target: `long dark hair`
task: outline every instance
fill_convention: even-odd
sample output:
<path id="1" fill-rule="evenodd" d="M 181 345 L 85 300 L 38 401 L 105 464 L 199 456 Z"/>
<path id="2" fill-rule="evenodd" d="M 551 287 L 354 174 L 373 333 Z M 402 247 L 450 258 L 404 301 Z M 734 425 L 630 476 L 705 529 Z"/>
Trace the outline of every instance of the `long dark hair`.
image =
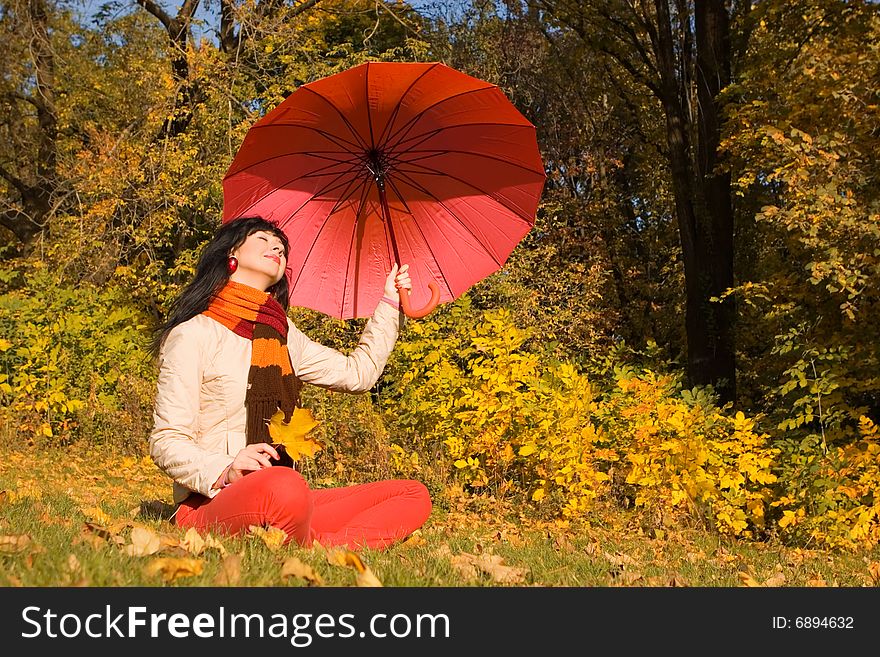
<path id="1" fill-rule="evenodd" d="M 228 255 L 245 242 L 248 236 L 259 231 L 267 231 L 279 237 L 283 244 L 286 257 L 289 253 L 289 240 L 282 230 L 274 223 L 259 216 L 237 218 L 224 224 L 219 228 L 212 239 L 204 246 L 198 261 L 194 278 L 171 304 L 168 317 L 164 323 L 155 329 L 148 348 L 153 358 L 157 358 L 165 337 L 175 326 L 199 314 L 208 308 L 211 298 L 223 288 L 229 280 L 228 263 Z M 289 305 L 289 291 L 288 278 L 285 274 L 277 283 L 266 290 L 287 312 Z"/>

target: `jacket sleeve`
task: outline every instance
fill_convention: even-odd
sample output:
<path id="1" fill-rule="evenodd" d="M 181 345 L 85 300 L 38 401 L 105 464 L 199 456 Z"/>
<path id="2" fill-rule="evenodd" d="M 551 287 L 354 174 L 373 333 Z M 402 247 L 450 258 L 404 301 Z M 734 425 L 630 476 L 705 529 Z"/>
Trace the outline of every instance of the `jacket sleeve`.
<path id="1" fill-rule="evenodd" d="M 356 348 L 348 355 L 313 341 L 300 331 L 289 319 L 288 346 L 294 371 L 304 382 L 335 391 L 358 394 L 370 390 L 375 384 L 382 372 L 399 334 L 400 328 L 405 325 L 405 314 L 386 303 L 380 302 L 366 325 Z"/>
<path id="2" fill-rule="evenodd" d="M 160 351 L 158 383 L 153 415 L 154 425 L 149 441 L 150 455 L 159 468 L 180 485 L 208 497 L 216 495 L 220 490 L 211 488 L 225 468 L 234 460 L 233 456 L 206 450 L 195 442 L 200 408 L 200 389 L 204 368 L 203 341 L 193 327 L 179 324 L 169 332 Z"/>

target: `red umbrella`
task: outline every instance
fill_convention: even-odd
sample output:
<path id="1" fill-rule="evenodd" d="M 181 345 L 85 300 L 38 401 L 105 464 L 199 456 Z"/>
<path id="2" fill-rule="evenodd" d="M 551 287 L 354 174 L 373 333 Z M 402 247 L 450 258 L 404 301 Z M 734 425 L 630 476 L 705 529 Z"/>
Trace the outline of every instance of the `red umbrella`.
<path id="1" fill-rule="evenodd" d="M 307 307 L 343 319 L 370 316 L 381 297 L 391 263 L 408 264 L 413 286 L 410 298 L 401 290 L 403 310 L 412 317 L 424 316 L 440 301 L 452 301 L 474 284 L 499 269 L 532 226 L 545 177 L 533 127 L 496 86 L 437 63 L 383 63 L 371 62 L 302 86 L 250 128 L 224 179 L 224 222 L 242 216 L 260 215 L 279 224 L 290 240 L 289 269 L 291 305 Z"/>

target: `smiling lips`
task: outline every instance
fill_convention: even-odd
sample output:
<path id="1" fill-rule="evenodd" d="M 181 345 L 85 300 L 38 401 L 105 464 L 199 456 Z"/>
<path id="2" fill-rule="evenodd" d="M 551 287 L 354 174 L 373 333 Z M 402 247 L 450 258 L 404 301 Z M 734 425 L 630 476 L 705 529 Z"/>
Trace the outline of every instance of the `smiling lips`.
<path id="1" fill-rule="evenodd" d="M 280 257 L 273 255 L 267 255 L 266 258 L 272 259 L 277 262 L 276 263 L 280 264 Z"/>

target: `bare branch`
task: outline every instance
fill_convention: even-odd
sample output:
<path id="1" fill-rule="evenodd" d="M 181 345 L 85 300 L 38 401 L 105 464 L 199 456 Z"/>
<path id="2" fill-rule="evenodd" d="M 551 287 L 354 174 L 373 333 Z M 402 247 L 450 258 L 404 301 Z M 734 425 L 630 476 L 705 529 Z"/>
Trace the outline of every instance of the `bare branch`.
<path id="1" fill-rule="evenodd" d="M 2 166 L 0 166 L 0 176 L 16 188 L 23 197 L 30 192 L 30 188 L 20 179 L 9 172 Z"/>
<path id="2" fill-rule="evenodd" d="M 183 5 L 180 10 L 178 15 L 178 19 L 182 18 L 189 22 L 193 16 L 198 7 L 200 0 L 185 0 Z"/>
<path id="3" fill-rule="evenodd" d="M 293 9 L 291 13 L 291 17 L 297 16 L 318 4 L 321 0 L 307 0 Z"/>
<path id="4" fill-rule="evenodd" d="M 38 97 L 29 96 L 16 92 L 10 92 L 6 95 L 10 98 L 24 101 L 34 106 L 37 110 L 45 112 L 50 111 L 42 98 Z"/>
<path id="5" fill-rule="evenodd" d="M 136 0 L 137 3 L 150 13 L 160 20 L 165 27 L 170 33 L 173 29 L 173 24 L 174 20 L 157 4 L 152 0 Z"/>

